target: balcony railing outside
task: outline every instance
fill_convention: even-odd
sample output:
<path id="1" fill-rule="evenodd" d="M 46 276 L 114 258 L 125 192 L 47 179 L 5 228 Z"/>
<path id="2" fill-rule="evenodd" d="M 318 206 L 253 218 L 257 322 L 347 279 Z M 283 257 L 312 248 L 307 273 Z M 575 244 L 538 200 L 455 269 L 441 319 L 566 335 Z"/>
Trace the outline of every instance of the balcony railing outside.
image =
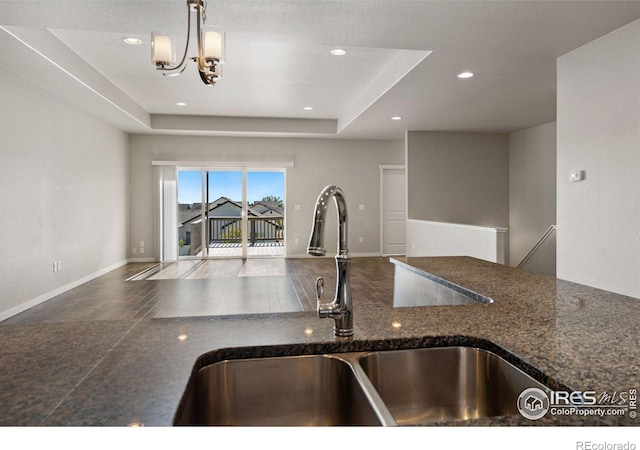
<path id="1" fill-rule="evenodd" d="M 271 244 L 282 245 L 284 238 L 284 218 L 255 217 L 251 216 L 248 219 L 248 245 L 253 246 L 264 244 Z M 240 246 L 242 242 L 242 218 L 235 216 L 219 217 L 210 217 L 207 222 L 209 239 L 206 247 L 212 248 L 222 244 L 234 244 Z M 190 223 L 188 242 L 183 242 L 179 254 L 194 256 L 201 254 L 204 246 L 200 220 Z"/>
<path id="2" fill-rule="evenodd" d="M 276 218 L 254 217 L 250 216 L 248 219 L 248 240 L 249 244 L 254 244 L 262 242 L 283 242 L 283 236 L 284 218 Z M 214 217 L 208 219 L 209 243 L 242 243 L 242 220 L 238 217 Z"/>

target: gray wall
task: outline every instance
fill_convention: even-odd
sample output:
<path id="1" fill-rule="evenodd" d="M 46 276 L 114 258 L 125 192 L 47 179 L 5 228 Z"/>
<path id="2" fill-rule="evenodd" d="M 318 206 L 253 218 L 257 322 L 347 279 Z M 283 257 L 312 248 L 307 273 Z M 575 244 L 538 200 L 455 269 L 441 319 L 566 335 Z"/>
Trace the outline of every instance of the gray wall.
<path id="1" fill-rule="evenodd" d="M 126 260 L 128 199 L 128 142 L 126 134 L 12 74 L 0 68 L 0 205 L 0 255 L 0 317 L 29 303 L 46 299 L 48 294 Z M 61 271 L 53 273 L 53 261 L 61 261 Z"/>
<path id="2" fill-rule="evenodd" d="M 640 31 L 640 19 L 569 53 L 558 58 L 557 173 L 558 205 L 557 274 L 560 278 L 640 298 L 640 176 Z M 586 178 L 581 182 L 569 182 L 569 173 L 575 170 L 585 170 Z"/>
<path id="3" fill-rule="evenodd" d="M 133 135 L 130 139 L 131 190 L 130 217 L 131 222 L 130 233 L 131 242 L 145 241 L 145 256 L 155 256 L 154 239 L 153 178 L 152 161 L 255 162 L 294 162 L 294 167 L 287 169 L 286 190 L 286 239 L 288 256 L 300 256 L 306 254 L 315 201 L 322 188 L 329 184 L 336 184 L 343 188 L 348 202 L 350 251 L 355 254 L 380 254 L 380 243 L 379 164 L 404 164 L 404 143 L 400 141 L 378 141 L 322 139 L 211 137 L 143 135 Z M 328 254 L 335 254 L 336 242 L 335 211 L 329 210 L 326 247 Z M 364 204 L 365 210 L 358 209 L 360 204 Z M 300 210 L 295 210 L 295 204 L 300 205 Z"/>
<path id="4" fill-rule="evenodd" d="M 505 134 L 466 133 L 454 132 L 412 132 L 407 133 L 406 150 L 408 193 L 408 219 L 414 219 L 494 227 L 507 227 L 509 223 L 509 137 Z"/>
<path id="5" fill-rule="evenodd" d="M 523 259 L 550 225 L 556 225 L 556 122 L 546 124 L 509 134 L 509 233 L 510 265 L 515 266 Z M 531 264 L 535 263 L 537 272 L 555 276 L 556 264 L 555 244 L 553 239 L 533 256 Z"/>

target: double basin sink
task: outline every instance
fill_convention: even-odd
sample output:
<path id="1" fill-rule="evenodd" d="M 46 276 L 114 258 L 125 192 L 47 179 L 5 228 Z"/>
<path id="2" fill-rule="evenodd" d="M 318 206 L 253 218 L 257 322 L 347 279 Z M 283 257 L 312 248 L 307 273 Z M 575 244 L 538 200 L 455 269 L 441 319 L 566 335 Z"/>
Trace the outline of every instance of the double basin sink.
<path id="1" fill-rule="evenodd" d="M 174 419 L 174 425 L 267 426 L 293 426 L 372 425 L 376 426 L 421 425 L 500 416 L 518 415 L 517 400 L 522 391 L 533 386 L 548 391 L 545 386 L 493 352 L 473 347 L 459 346 L 413 349 L 223 360 L 206 366 L 194 372 Z"/>

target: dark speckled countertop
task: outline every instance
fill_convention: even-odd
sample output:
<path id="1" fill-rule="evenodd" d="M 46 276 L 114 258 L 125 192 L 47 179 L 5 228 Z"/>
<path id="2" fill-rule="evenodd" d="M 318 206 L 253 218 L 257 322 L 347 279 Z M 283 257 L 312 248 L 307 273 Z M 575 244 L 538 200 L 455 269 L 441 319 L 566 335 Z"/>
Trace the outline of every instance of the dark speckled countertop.
<path id="1" fill-rule="evenodd" d="M 493 299 L 495 303 L 478 305 L 370 309 L 358 306 L 358 299 L 354 298 L 354 336 L 352 340 L 337 339 L 332 336 L 332 320 L 319 320 L 314 313 L 163 319 L 5 325 L 0 327 L 0 368 L 0 425 L 59 426 L 63 425 L 120 426 L 136 423 L 152 426 L 169 426 L 196 361 L 201 365 L 225 358 L 397 348 L 443 345 L 474 345 L 494 351 L 556 389 L 567 387 L 577 390 L 619 392 L 640 387 L 639 371 L 640 351 L 639 346 L 640 300 L 467 257 L 443 257 L 439 258 L 395 258 L 392 262 L 408 269 L 433 275 Z M 536 422 L 517 417 L 457 422 L 450 425 L 640 425 L 640 419 L 625 417 L 546 417 Z"/>

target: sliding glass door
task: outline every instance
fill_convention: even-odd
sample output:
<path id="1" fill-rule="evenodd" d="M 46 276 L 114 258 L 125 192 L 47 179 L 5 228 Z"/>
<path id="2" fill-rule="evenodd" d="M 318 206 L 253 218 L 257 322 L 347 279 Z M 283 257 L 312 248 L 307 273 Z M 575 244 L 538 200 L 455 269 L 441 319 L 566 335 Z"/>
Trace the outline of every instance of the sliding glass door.
<path id="1" fill-rule="evenodd" d="M 203 183 L 203 175 L 201 170 L 190 170 L 178 170 L 177 184 L 178 212 L 178 255 L 179 259 L 186 259 L 190 257 L 202 258 L 205 247 L 202 211 Z"/>
<path id="2" fill-rule="evenodd" d="M 243 170 L 206 170 L 206 187 L 208 207 L 206 213 L 208 244 L 206 257 L 246 257 L 245 246 L 243 242 L 246 235 L 244 223 L 244 201 Z"/>
<path id="3" fill-rule="evenodd" d="M 248 244 L 247 251 L 249 256 L 284 256 L 284 171 L 251 170 L 247 172 L 248 230 Z"/>
<path id="4" fill-rule="evenodd" d="M 284 206 L 284 169 L 212 168 L 178 168 L 178 224 L 179 254 L 180 259 L 195 258 L 221 258 L 284 257 L 284 225 L 285 221 Z"/>

